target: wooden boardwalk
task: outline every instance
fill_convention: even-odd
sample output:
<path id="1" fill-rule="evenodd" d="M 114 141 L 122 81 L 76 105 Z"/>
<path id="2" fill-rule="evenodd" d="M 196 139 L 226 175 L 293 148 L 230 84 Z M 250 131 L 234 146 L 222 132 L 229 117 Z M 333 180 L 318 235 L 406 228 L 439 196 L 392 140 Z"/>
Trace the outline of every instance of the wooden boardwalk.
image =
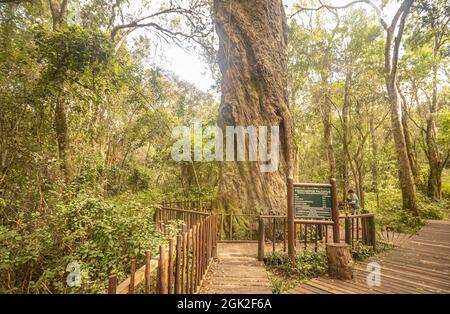
<path id="1" fill-rule="evenodd" d="M 411 294 L 450 293 L 450 221 L 431 221 L 418 233 L 391 251 L 382 255 L 377 256 L 361 263 L 357 263 L 355 267 L 355 278 L 349 281 L 335 280 L 325 277 L 314 279 L 287 292 L 293 294 L 387 294 L 406 293 Z M 368 273 L 366 269 L 368 262 L 378 262 L 381 266 L 381 286 L 369 288 L 366 282 Z"/>
<path id="2" fill-rule="evenodd" d="M 200 290 L 200 294 L 271 294 L 272 290 L 269 286 L 269 280 L 263 262 L 257 261 L 257 243 L 218 243 L 218 257 L 217 261 L 213 263 L 207 273 Z"/>

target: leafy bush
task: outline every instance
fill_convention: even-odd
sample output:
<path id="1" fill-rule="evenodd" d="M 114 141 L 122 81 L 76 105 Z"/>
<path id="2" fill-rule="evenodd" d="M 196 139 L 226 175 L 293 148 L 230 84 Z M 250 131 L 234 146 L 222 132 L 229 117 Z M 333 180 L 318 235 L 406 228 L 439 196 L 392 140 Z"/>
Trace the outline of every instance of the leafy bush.
<path id="1" fill-rule="evenodd" d="M 377 241 L 376 246 L 376 250 L 374 250 L 372 246 L 364 245 L 361 241 L 356 241 L 351 249 L 351 253 L 354 260 L 358 261 L 362 261 L 377 254 L 385 252 L 393 248 L 393 245 L 387 243 L 382 241 Z"/>
<path id="2" fill-rule="evenodd" d="M 408 211 L 402 210 L 402 205 L 401 194 L 397 191 L 383 191 L 380 198 L 380 208 L 377 209 L 375 199 L 375 195 L 372 193 L 366 193 L 366 205 L 365 207 L 375 213 L 377 225 L 378 227 L 387 228 L 396 232 L 407 233 L 415 233 L 424 225 L 426 219 L 444 219 L 444 214 L 448 205 L 445 200 L 439 203 L 431 201 L 431 200 L 419 192 L 417 194 L 417 203 L 419 210 L 419 216 L 414 216 Z"/>
<path id="3" fill-rule="evenodd" d="M 450 169 L 445 169 L 443 170 L 442 179 L 442 190 L 443 198 L 448 202 L 446 203 L 450 202 Z M 450 207 L 447 203 L 447 209 L 449 209 Z"/>
<path id="4" fill-rule="evenodd" d="M 306 250 L 296 256 L 294 262 L 292 262 L 288 255 L 282 252 L 275 252 L 264 260 L 269 269 L 280 272 L 287 275 L 303 279 L 307 279 L 320 276 L 326 273 L 328 269 L 328 264 L 326 254 L 323 250 L 316 253 Z"/>
<path id="5" fill-rule="evenodd" d="M 156 254 L 158 246 L 164 242 L 162 235 L 155 228 L 152 221 L 152 213 L 149 209 L 123 205 L 118 205 L 86 192 L 81 192 L 67 204 L 60 204 L 47 212 L 38 212 L 28 217 L 22 216 L 22 223 L 20 219 L 14 224 L 0 226 L 0 292 L 16 293 L 20 292 L 41 293 L 97 293 L 106 292 L 108 275 L 115 272 L 121 281 L 127 275 L 130 258 L 136 258 L 141 264 L 146 250 L 150 249 Z M 81 267 L 82 286 L 78 288 L 68 288 L 66 282 L 67 273 L 66 268 L 70 262 L 77 262 Z"/>

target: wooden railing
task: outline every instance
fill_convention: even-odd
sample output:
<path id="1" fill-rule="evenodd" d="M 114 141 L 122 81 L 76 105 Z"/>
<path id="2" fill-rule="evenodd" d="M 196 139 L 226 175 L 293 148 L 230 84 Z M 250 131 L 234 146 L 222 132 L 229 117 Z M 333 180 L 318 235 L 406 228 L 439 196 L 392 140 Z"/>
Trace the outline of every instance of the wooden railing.
<path id="1" fill-rule="evenodd" d="M 344 241 L 348 244 L 353 248 L 356 242 L 361 242 L 366 245 L 372 246 L 375 251 L 376 247 L 376 239 L 375 218 L 373 214 L 358 214 L 356 215 L 351 215 L 341 216 L 340 219 L 344 221 Z"/>
<path id="2" fill-rule="evenodd" d="M 192 227 L 202 219 L 212 214 L 208 212 L 203 212 L 193 209 L 192 210 L 184 209 L 172 208 L 165 205 L 159 206 L 154 206 L 154 220 L 155 224 L 159 229 L 165 236 L 169 236 L 169 226 L 176 226 L 176 222 L 182 222 L 184 231 L 191 229 Z"/>
<path id="3" fill-rule="evenodd" d="M 161 206 L 170 208 L 174 208 L 186 210 L 194 210 L 204 212 L 210 212 L 217 208 L 217 201 L 212 199 L 192 200 L 188 199 L 184 199 L 182 200 L 166 200 L 161 203 Z"/>
<path id="4" fill-rule="evenodd" d="M 263 260 L 265 252 L 265 244 L 268 240 L 271 244 L 272 253 L 276 252 L 278 244 L 278 249 L 282 249 L 285 253 L 287 249 L 287 215 L 260 215 L 258 225 L 258 259 Z M 321 244 L 325 244 L 332 239 L 329 239 L 329 235 L 333 234 L 331 230 L 333 226 L 332 221 L 328 224 L 321 220 L 318 224 L 316 220 L 295 220 L 295 246 L 297 247 L 302 246 L 305 251 L 308 247 L 312 247 L 316 252 Z"/>
<path id="5" fill-rule="evenodd" d="M 165 235 L 169 235 L 167 226 L 173 221 L 180 220 L 184 222 L 183 229 L 179 230 L 177 235 L 169 238 L 169 246 L 161 245 L 157 256 L 152 258 L 151 251 L 147 251 L 145 258 L 144 265 L 136 270 L 136 260 L 132 260 L 130 264 L 130 275 L 120 285 L 116 275 L 110 275 L 109 280 L 109 294 L 133 294 L 139 289 L 147 294 L 171 294 L 196 293 L 212 259 L 217 256 L 217 228 L 216 215 L 189 210 L 178 209 L 161 206 L 155 206 L 155 223 Z"/>
<path id="6" fill-rule="evenodd" d="M 285 253 L 287 249 L 287 215 L 260 215 L 258 218 L 258 259 L 263 261 L 265 254 L 266 243 L 270 241 L 272 253 L 282 249 Z M 333 222 L 326 223 L 313 220 L 303 220 L 295 220 L 295 247 L 301 247 L 305 250 L 309 248 L 314 249 L 316 252 L 320 246 L 333 241 L 332 234 Z M 372 246 L 375 251 L 376 245 L 375 219 L 373 214 L 360 214 L 358 215 L 352 215 L 340 216 L 339 219 L 344 221 L 344 236 L 343 240 L 353 248 L 356 242 L 361 242 L 366 245 Z"/>

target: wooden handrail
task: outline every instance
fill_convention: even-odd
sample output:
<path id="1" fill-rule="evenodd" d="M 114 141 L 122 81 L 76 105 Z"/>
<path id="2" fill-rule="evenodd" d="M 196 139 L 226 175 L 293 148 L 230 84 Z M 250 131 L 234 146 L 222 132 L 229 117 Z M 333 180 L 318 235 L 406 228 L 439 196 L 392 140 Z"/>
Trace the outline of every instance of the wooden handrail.
<path id="1" fill-rule="evenodd" d="M 192 210 L 179 209 L 175 208 L 171 208 L 159 205 L 154 205 L 149 207 L 157 208 L 160 210 L 168 210 L 178 212 L 186 213 L 195 214 L 203 216 L 208 216 L 211 214 L 209 213 Z"/>
<path id="2" fill-rule="evenodd" d="M 151 257 L 151 252 L 147 251 L 145 262 L 143 266 L 136 270 L 136 262 L 133 258 L 131 262 L 131 274 L 123 281 L 119 285 L 117 282 L 117 276 L 113 275 L 109 277 L 109 288 L 108 290 L 110 294 L 123 294 L 134 293 L 135 289 L 145 281 L 145 289 L 146 293 L 150 293 L 151 287 L 151 274 L 156 270 L 158 274 L 155 282 L 157 283 L 157 293 L 170 294 L 191 291 L 194 293 L 197 291 L 199 283 L 203 278 L 210 263 L 211 259 L 217 256 L 216 218 L 215 214 L 208 214 L 196 212 L 188 210 L 174 209 L 177 211 L 192 214 L 201 214 L 199 220 L 186 231 L 174 238 L 169 239 L 169 247 L 160 244 L 159 249 L 160 254 L 149 261 Z M 185 250 L 190 250 L 189 243 L 192 244 L 193 255 L 189 258 L 189 253 Z M 165 207 L 158 206 L 158 210 L 164 211 Z"/>
<path id="3" fill-rule="evenodd" d="M 331 184 L 315 183 L 294 183 L 293 186 L 296 187 L 312 187 L 327 188 L 331 188 L 332 186 Z"/>
<path id="4" fill-rule="evenodd" d="M 116 294 L 128 294 L 130 290 L 130 288 L 131 276 L 128 276 L 125 280 L 118 285 L 116 289 Z M 145 272 L 146 266 L 144 265 L 135 272 L 135 281 L 134 286 L 135 288 L 139 286 L 145 279 Z M 153 273 L 158 267 L 159 261 L 158 263 L 159 258 L 159 254 L 157 259 L 152 259 L 150 263 L 150 273 Z M 166 254 L 168 257 L 168 252 Z"/>
<path id="5" fill-rule="evenodd" d="M 371 213 L 367 213 L 367 214 L 348 215 L 340 216 L 339 219 L 352 218 L 367 218 L 372 217 L 375 215 Z"/>

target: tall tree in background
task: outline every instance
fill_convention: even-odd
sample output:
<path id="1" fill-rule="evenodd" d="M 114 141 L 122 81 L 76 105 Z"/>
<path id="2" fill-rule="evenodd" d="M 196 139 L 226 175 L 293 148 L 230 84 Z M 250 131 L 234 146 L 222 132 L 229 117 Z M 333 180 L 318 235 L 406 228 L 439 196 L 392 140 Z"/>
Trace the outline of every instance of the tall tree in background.
<path id="1" fill-rule="evenodd" d="M 222 77 L 222 95 L 218 121 L 221 128 L 228 126 L 270 126 L 280 126 L 280 166 L 277 172 L 261 173 L 260 162 L 225 162 L 221 164 L 219 190 L 219 196 L 226 211 L 234 211 L 239 209 L 276 210 L 285 208 L 286 176 L 292 176 L 292 124 L 288 104 L 287 79 L 287 28 L 285 12 L 281 0 L 270 1 L 266 0 L 247 1 L 243 0 L 214 0 L 214 9 L 216 29 L 220 41 L 219 62 Z"/>
<path id="2" fill-rule="evenodd" d="M 440 79 L 439 74 L 446 61 L 449 56 L 448 45 L 450 38 L 450 30 L 449 26 L 450 18 L 450 2 L 447 0 L 422 0 L 416 2 L 412 9 L 412 16 L 414 19 L 411 24 L 413 33 L 409 43 L 412 50 L 411 60 L 418 59 L 416 66 L 419 70 L 414 73 L 412 77 L 421 77 L 421 82 L 414 82 L 416 87 L 414 93 L 418 92 L 417 87 L 419 87 L 425 95 L 426 103 L 424 107 L 426 115 L 425 126 L 419 126 L 424 135 L 425 141 L 424 145 L 425 155 L 427 159 L 429 168 L 427 184 L 427 195 L 435 201 L 441 200 L 442 196 L 442 172 L 449 157 L 450 153 L 450 148 L 439 144 L 437 128 L 437 118 L 446 101 L 439 97 L 438 83 Z M 429 88 L 416 85 L 427 85 L 428 83 Z M 430 85 L 428 78 L 432 78 Z M 415 54 L 419 58 L 414 58 Z M 418 97 L 413 97 L 418 101 Z"/>
<path id="3" fill-rule="evenodd" d="M 66 105 L 67 99 L 65 95 L 66 85 L 65 80 L 59 76 L 60 73 L 54 73 L 56 77 L 60 77 L 60 79 L 58 83 L 58 89 L 55 104 L 54 124 L 58 145 L 58 149 L 61 168 L 64 174 L 66 182 L 69 182 L 72 178 L 72 169 L 70 153 L 70 146 L 67 120 Z M 49 2 L 52 20 L 52 29 L 55 33 L 61 31 L 66 16 L 68 0 L 63 0 L 59 1 L 53 0 L 49 0 Z M 54 72 L 58 72 L 57 68 Z"/>
<path id="4" fill-rule="evenodd" d="M 387 91 L 390 102 L 391 120 L 391 124 L 397 156 L 400 187 L 402 192 L 403 208 L 410 210 L 414 214 L 418 214 L 413 177 L 406 144 L 404 128 L 402 122 L 402 102 L 399 92 L 397 82 L 397 74 L 399 54 L 401 42 L 407 17 L 409 13 L 413 0 L 405 0 L 396 13 L 389 27 L 380 15 L 380 20 L 386 32 L 385 61 L 385 78 Z"/>
<path id="5" fill-rule="evenodd" d="M 386 34 L 386 39 L 384 57 L 384 65 L 385 81 L 390 107 L 391 125 L 396 151 L 399 182 L 402 194 L 403 208 L 411 211 L 414 215 L 418 214 L 416 200 L 415 189 L 405 136 L 405 132 L 402 122 L 402 102 L 397 83 L 399 54 L 407 17 L 409 13 L 414 0 L 404 0 L 395 14 L 390 24 L 385 21 L 381 9 L 370 0 L 357 0 L 342 6 L 333 6 L 322 4 L 316 8 L 306 8 L 298 5 L 295 14 L 306 10 L 335 9 L 344 9 L 356 4 L 361 3 L 367 4 L 373 8 L 376 12 L 380 22 Z"/>

